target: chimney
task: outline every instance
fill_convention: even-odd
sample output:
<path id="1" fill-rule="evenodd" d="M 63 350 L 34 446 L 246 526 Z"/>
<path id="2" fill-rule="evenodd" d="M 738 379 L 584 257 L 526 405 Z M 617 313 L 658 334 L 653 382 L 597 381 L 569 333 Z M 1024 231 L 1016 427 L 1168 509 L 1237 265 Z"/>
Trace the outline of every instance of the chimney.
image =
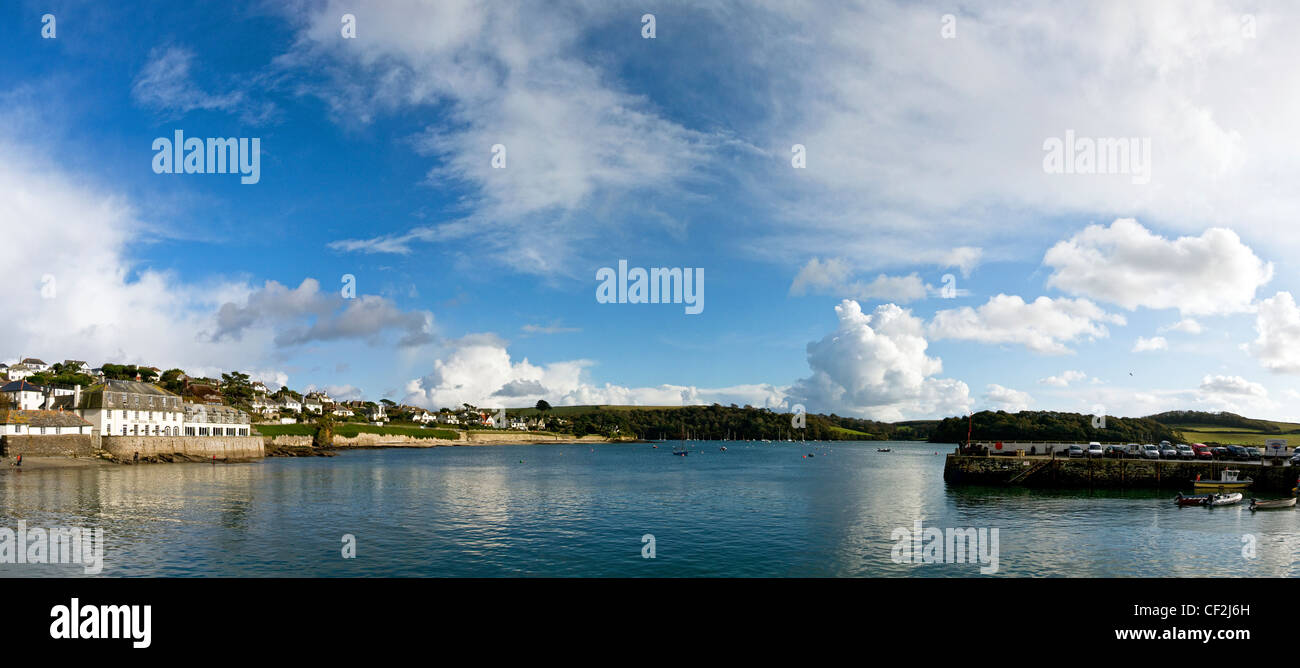
<path id="1" fill-rule="evenodd" d="M 78 384 L 74 386 L 74 392 L 72 406 L 75 409 L 79 409 L 81 402 L 81 386 Z"/>
<path id="2" fill-rule="evenodd" d="M 45 392 L 45 396 L 43 408 L 46 410 L 50 410 L 53 409 L 54 395 L 52 388 L 46 388 Z"/>

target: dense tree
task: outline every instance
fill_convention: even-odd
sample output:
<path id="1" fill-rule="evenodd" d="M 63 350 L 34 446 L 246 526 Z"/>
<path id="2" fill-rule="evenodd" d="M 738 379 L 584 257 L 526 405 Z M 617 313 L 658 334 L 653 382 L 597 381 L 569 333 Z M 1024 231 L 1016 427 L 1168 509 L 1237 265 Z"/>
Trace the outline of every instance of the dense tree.
<path id="1" fill-rule="evenodd" d="M 1044 411 L 1023 411 L 1016 413 L 982 411 L 970 416 L 952 417 L 941 420 L 928 440 L 932 442 L 956 443 L 965 442 L 969 431 L 971 440 L 1090 442 L 1156 443 L 1162 440 L 1180 442 L 1179 438 L 1169 427 L 1149 418 L 1121 418 L 1106 416 L 1104 428 L 1093 426 L 1094 418 L 1090 415 Z"/>

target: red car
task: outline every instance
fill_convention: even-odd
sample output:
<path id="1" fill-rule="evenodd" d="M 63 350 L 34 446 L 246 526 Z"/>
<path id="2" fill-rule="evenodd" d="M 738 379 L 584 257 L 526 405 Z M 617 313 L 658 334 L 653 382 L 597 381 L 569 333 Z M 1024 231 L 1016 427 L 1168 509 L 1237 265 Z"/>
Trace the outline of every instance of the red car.
<path id="1" fill-rule="evenodd" d="M 1196 458 L 1201 459 L 1213 459 L 1214 457 L 1210 447 L 1204 444 L 1195 443 L 1190 444 L 1195 453 Z"/>

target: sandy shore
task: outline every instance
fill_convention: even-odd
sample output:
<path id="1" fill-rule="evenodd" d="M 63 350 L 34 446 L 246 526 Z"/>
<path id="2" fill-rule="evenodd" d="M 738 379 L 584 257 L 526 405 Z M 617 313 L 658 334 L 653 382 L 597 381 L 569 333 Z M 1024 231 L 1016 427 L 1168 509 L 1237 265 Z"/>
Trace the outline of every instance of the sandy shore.
<path id="1" fill-rule="evenodd" d="M 113 465 L 115 463 L 92 457 L 82 457 L 78 458 L 54 456 L 46 457 L 34 457 L 24 456 L 21 467 L 13 466 L 15 459 L 6 457 L 1 460 L 0 473 L 20 473 L 33 470 L 69 469 L 96 468 Z"/>

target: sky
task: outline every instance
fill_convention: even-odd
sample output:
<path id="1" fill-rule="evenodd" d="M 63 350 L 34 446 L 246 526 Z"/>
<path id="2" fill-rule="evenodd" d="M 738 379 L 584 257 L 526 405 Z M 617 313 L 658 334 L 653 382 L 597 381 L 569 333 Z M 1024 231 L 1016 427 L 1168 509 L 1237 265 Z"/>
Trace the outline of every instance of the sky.
<path id="1" fill-rule="evenodd" d="M 1300 421 L 1300 277 L 1288 260 L 1299 251 L 1300 110 L 1300 9 L 1289 3 L 1012 3 L 576 2 L 257 2 L 117 3 L 14 0 L 0 7 L 0 222 L 6 268 L 0 358 L 135 363 L 211 375 L 238 369 L 270 384 L 423 406 L 730 403 L 892 420 L 947 417 L 975 410 L 1057 410 L 1132 416 L 1185 408 Z M 604 303 L 598 272 L 677 267 L 704 278 L 697 314 L 680 303 Z M 257 175 L 161 169 L 157 140 L 183 137 L 257 140 Z"/>

